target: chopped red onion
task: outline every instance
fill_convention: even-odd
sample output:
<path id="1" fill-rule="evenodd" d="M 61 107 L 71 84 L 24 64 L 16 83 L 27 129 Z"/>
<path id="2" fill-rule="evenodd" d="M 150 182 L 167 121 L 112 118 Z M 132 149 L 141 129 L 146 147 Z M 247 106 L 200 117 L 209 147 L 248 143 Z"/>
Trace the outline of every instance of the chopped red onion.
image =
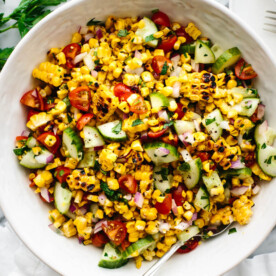
<path id="1" fill-rule="evenodd" d="M 82 53 L 78 55 L 74 58 L 73 63 L 76 64 L 82 61 L 87 54 L 85 51 L 84 53 Z"/>
<path id="2" fill-rule="evenodd" d="M 54 159 L 54 155 L 49 155 L 46 159 L 46 164 L 51 163 Z"/>
<path id="3" fill-rule="evenodd" d="M 31 132 L 27 130 L 23 130 L 21 134 L 21 136 L 27 136 L 28 137 L 30 133 Z"/>
<path id="4" fill-rule="evenodd" d="M 84 64 L 88 67 L 91 72 L 94 70 L 95 66 L 95 64 L 93 60 L 92 59 L 91 53 L 88 54 L 83 58 Z"/>
<path id="5" fill-rule="evenodd" d="M 138 192 L 137 191 L 134 197 L 134 201 L 137 207 L 142 208 L 144 200 L 144 198 L 142 194 Z"/>
<path id="6" fill-rule="evenodd" d="M 52 224 L 49 224 L 48 227 L 54 232 L 60 235 L 64 235 L 62 231 L 54 226 L 53 222 Z"/>
<path id="7" fill-rule="evenodd" d="M 82 214 L 80 215 L 85 215 L 87 213 L 89 205 L 87 204 L 85 205 L 78 209 L 80 210 L 77 210 Z"/>
<path id="8" fill-rule="evenodd" d="M 145 68 L 141 67 L 134 69 L 130 69 L 129 66 L 125 66 L 125 69 L 126 73 L 132 74 L 136 74 L 140 76 L 144 71 L 144 69 Z"/>
<path id="9" fill-rule="evenodd" d="M 128 195 L 123 196 L 123 198 L 129 201 L 132 199 L 132 195 L 130 194 L 126 194 Z"/>
<path id="10" fill-rule="evenodd" d="M 223 121 L 220 123 L 220 127 L 224 129 L 229 130 L 230 129 L 229 122 L 227 121 Z"/>
<path id="11" fill-rule="evenodd" d="M 162 153 L 162 154 L 167 155 L 170 153 L 170 150 L 166 148 L 162 147 L 159 147 L 157 150 Z"/>
<path id="12" fill-rule="evenodd" d="M 100 204 L 103 205 L 104 205 L 105 201 L 107 198 L 105 194 L 103 193 L 99 195 L 98 198 Z"/>
<path id="13" fill-rule="evenodd" d="M 167 113 L 166 110 L 162 110 L 158 112 L 158 116 L 161 118 L 162 118 L 167 122 L 169 122 L 169 118 Z"/>
<path id="14" fill-rule="evenodd" d="M 177 206 L 174 199 L 172 199 L 172 210 L 175 216 L 176 215 L 177 216 L 178 215 L 178 211 Z"/>
<path id="15" fill-rule="evenodd" d="M 94 232 L 95 234 L 103 230 L 102 228 L 103 224 L 105 226 L 107 226 L 107 221 L 106 220 L 102 220 L 97 223 L 96 224 L 94 228 Z"/>
<path id="16" fill-rule="evenodd" d="M 178 66 L 173 68 L 175 69 L 174 70 L 170 72 L 170 77 L 174 76 L 179 77 L 180 73 L 182 72 L 182 68 Z"/>
<path id="17" fill-rule="evenodd" d="M 89 30 L 87 26 L 81 26 L 79 30 L 79 33 L 83 35 L 86 34 L 87 34 L 88 30 Z"/>
<path id="18" fill-rule="evenodd" d="M 194 138 L 191 132 L 185 132 L 185 133 L 178 136 L 179 138 L 185 146 L 189 146 L 187 145 L 192 144 L 194 143 Z"/>
<path id="19" fill-rule="evenodd" d="M 97 78 L 98 74 L 98 72 L 94 70 L 92 70 L 91 75 L 96 78 Z"/>
<path id="20" fill-rule="evenodd" d="M 53 161 L 54 157 L 55 156 L 51 153 L 46 152 L 44 153 L 43 153 L 37 156 L 35 156 L 36 161 L 42 164 L 47 164 Z"/>
<path id="21" fill-rule="evenodd" d="M 198 72 L 199 72 L 199 63 L 196 63 L 192 58 L 191 60 L 191 64 L 193 71 Z"/>
<path id="22" fill-rule="evenodd" d="M 142 55 L 138 50 L 136 50 L 134 56 L 136 58 L 141 59 Z"/>
<path id="23" fill-rule="evenodd" d="M 166 222 L 161 221 L 159 227 L 159 233 L 160 231 L 163 235 L 164 234 L 168 231 L 170 230 L 170 224 Z"/>
<path id="24" fill-rule="evenodd" d="M 253 189 L 252 191 L 254 195 L 258 194 L 261 188 L 259 185 L 256 185 Z"/>
<path id="25" fill-rule="evenodd" d="M 84 240 L 84 237 L 80 236 L 78 236 L 79 245 L 80 244 L 82 244 Z"/>
<path id="26" fill-rule="evenodd" d="M 88 41 L 95 36 L 94 35 L 93 33 L 92 33 L 88 33 L 84 35 L 84 39 L 86 43 Z"/>
<path id="27" fill-rule="evenodd" d="M 189 223 L 182 221 L 184 222 L 181 222 L 176 226 L 173 228 L 175 229 L 183 231 L 189 227 L 191 225 Z"/>
<path id="28" fill-rule="evenodd" d="M 178 81 L 176 81 L 173 86 L 173 92 L 171 96 L 174 98 L 176 98 L 180 97 L 180 91 L 181 83 Z"/>
<path id="29" fill-rule="evenodd" d="M 172 64 L 173 62 L 173 67 L 176 68 L 180 59 L 180 55 L 175 55 L 175 56 L 171 58 Z"/>
<path id="30" fill-rule="evenodd" d="M 142 142 L 147 142 L 149 140 L 148 133 L 146 132 L 142 132 L 141 134 L 141 138 L 140 136 Z"/>
<path id="31" fill-rule="evenodd" d="M 192 222 L 196 220 L 198 216 L 197 212 L 193 213 L 193 215 L 191 219 Z"/>
<path id="32" fill-rule="evenodd" d="M 70 212 L 74 213 L 77 208 L 76 207 L 74 203 L 72 203 L 69 208 Z"/>
<path id="33" fill-rule="evenodd" d="M 94 147 L 94 151 L 102 150 L 104 148 L 103 144 L 102 146 L 98 146 Z"/>
<path id="34" fill-rule="evenodd" d="M 257 110 L 257 117 L 260 121 L 264 116 L 265 112 L 265 105 L 261 104 L 259 104 Z"/>
<path id="35" fill-rule="evenodd" d="M 43 199 L 45 199 L 45 201 L 49 203 L 51 202 L 50 195 L 50 194 L 47 188 L 43 187 L 44 188 L 40 188 L 40 193 Z"/>
<path id="36" fill-rule="evenodd" d="M 131 149 L 128 151 L 123 155 L 119 157 L 123 157 L 128 158 L 132 153 L 132 149 Z"/>
<path id="37" fill-rule="evenodd" d="M 33 97 L 37 98 L 38 96 L 38 94 L 36 93 L 38 93 L 36 89 L 34 89 L 31 94 Z"/>
<path id="38" fill-rule="evenodd" d="M 201 131 L 200 125 L 198 121 L 197 120 L 193 120 L 195 127 L 196 131 L 199 132 Z"/>
<path id="39" fill-rule="evenodd" d="M 98 39 L 101 39 L 103 36 L 102 30 L 100 28 L 96 31 L 96 35 Z"/>
<path id="40" fill-rule="evenodd" d="M 231 165 L 230 168 L 234 169 L 238 169 L 245 168 L 245 165 L 240 161 L 242 160 L 238 159 L 235 161 L 231 161 Z"/>
<path id="41" fill-rule="evenodd" d="M 237 187 L 231 190 L 231 194 L 235 196 L 239 196 L 245 194 L 245 193 L 249 188 L 250 187 L 242 186 L 241 187 Z"/>

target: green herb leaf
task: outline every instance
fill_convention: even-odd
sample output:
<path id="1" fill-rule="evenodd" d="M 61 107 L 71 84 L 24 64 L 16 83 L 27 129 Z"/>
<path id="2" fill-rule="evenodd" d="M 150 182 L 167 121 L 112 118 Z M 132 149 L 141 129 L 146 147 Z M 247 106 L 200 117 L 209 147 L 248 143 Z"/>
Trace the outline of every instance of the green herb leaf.
<path id="1" fill-rule="evenodd" d="M 93 168 L 95 171 L 99 171 L 100 169 L 101 168 L 99 163 L 98 160 L 96 160 Z"/>
<path id="2" fill-rule="evenodd" d="M 6 61 L 12 52 L 14 48 L 6 48 L 4 49 L 0 49 L 0 70 L 2 69 Z"/>
<path id="3" fill-rule="evenodd" d="M 163 66 L 160 74 L 163 75 L 165 75 L 166 74 L 169 67 L 167 64 L 167 62 L 166 60 Z"/>
<path id="4" fill-rule="evenodd" d="M 122 129 L 122 122 L 120 121 L 117 125 L 112 128 L 112 132 L 116 134 L 119 134 Z"/>
<path id="5" fill-rule="evenodd" d="M 149 42 L 156 39 L 154 37 L 153 34 L 150 35 L 145 37 L 145 42 Z"/>
<path id="6" fill-rule="evenodd" d="M 133 120 L 132 127 L 142 124 L 144 124 L 144 122 L 142 120 L 138 119 L 137 118 L 134 122 Z"/>
<path id="7" fill-rule="evenodd" d="M 228 234 L 232 234 L 237 232 L 236 228 L 233 228 L 229 229 L 229 230 Z"/>
<path id="8" fill-rule="evenodd" d="M 108 184 L 102 181 L 100 184 L 100 187 L 104 192 L 107 198 L 111 201 L 122 201 L 126 203 L 127 203 L 127 200 L 123 198 L 123 194 L 121 192 L 109 189 L 108 185 L 106 185 Z"/>
<path id="9" fill-rule="evenodd" d="M 152 12 L 153 14 L 159 12 L 159 9 L 156 9 L 152 10 Z"/>
<path id="10" fill-rule="evenodd" d="M 209 197 L 205 196 L 201 196 L 201 199 L 205 200 L 203 199 L 209 199 Z"/>
<path id="11" fill-rule="evenodd" d="M 100 60 L 96 60 L 94 61 L 95 65 L 99 65 Z"/>
<path id="12" fill-rule="evenodd" d="M 183 163 L 179 166 L 179 170 L 184 171 L 189 171 L 190 170 L 190 166 L 189 163 L 185 162 Z"/>
<path id="13" fill-rule="evenodd" d="M 163 129 L 165 129 L 173 125 L 173 121 L 168 122 L 170 123 L 166 123 L 163 125 Z"/>
<path id="14" fill-rule="evenodd" d="M 60 170 L 59 172 L 59 176 L 62 177 L 64 174 L 65 173 L 64 170 Z"/>
<path id="15" fill-rule="evenodd" d="M 205 121 L 207 126 L 208 125 L 212 123 L 217 119 L 215 118 L 211 118 L 213 119 L 206 119 Z"/>
<path id="16" fill-rule="evenodd" d="M 169 169 L 167 168 L 160 168 L 162 169 L 158 172 L 154 172 L 159 175 L 160 174 L 162 178 L 163 182 L 165 180 L 168 180 L 168 178 L 167 178 L 169 173 Z"/>
<path id="17" fill-rule="evenodd" d="M 261 147 L 261 149 L 265 149 L 266 148 L 266 144 L 264 142 Z"/>
<path id="18" fill-rule="evenodd" d="M 15 153 L 15 155 L 19 156 L 24 154 L 23 153 L 29 148 L 26 146 L 25 146 L 21 148 L 17 148 L 12 151 Z"/>
<path id="19" fill-rule="evenodd" d="M 121 29 L 123 30 L 119 30 L 118 35 L 118 37 L 124 37 L 128 35 L 130 33 L 125 29 Z"/>
<path id="20" fill-rule="evenodd" d="M 87 22 L 87 26 L 91 26 L 96 25 L 104 26 L 105 24 L 105 23 L 101 21 L 95 20 L 95 18 L 92 18 L 91 20 Z"/>

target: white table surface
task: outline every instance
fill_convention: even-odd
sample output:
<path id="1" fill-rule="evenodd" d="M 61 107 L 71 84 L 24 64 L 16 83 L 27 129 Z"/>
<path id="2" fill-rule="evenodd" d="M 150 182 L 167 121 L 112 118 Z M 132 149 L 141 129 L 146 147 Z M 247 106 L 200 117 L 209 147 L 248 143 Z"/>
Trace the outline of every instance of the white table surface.
<path id="1" fill-rule="evenodd" d="M 31 253 L 23 244 L 12 230 L 0 208 L 0 276 L 58 276 L 58 274 L 48 267 Z M 272 276 L 276 275 L 276 227 L 268 237 L 255 252 L 233 269 L 223 276 Z M 263 31 L 260 25 L 257 19 L 249 16 L 250 13 L 243 8 L 239 9 L 239 4 L 254 4 L 251 2 L 256 2 L 255 12 L 257 12 L 257 3 L 259 9 L 266 1 L 266 8 L 269 6 L 268 1 L 275 1 L 273 0 L 232 0 L 230 6 L 233 10 L 250 24 L 253 25 L 255 30 L 259 30 L 259 33 L 271 48 L 276 58 L 276 52 L 274 47 L 271 46 L 276 44 L 276 35 L 269 34 L 265 33 L 263 36 Z M 3 34 L 0 34 L 0 48 L 11 47 L 15 45 L 20 39 L 20 37 L 17 30 L 11 30 Z M 0 1 L 0 13 L 2 12 L 9 13 L 17 6 L 20 0 L 6 0 L 5 6 L 1 0 Z M 228 0 L 216 0 L 219 2 L 227 6 L 228 6 Z"/>

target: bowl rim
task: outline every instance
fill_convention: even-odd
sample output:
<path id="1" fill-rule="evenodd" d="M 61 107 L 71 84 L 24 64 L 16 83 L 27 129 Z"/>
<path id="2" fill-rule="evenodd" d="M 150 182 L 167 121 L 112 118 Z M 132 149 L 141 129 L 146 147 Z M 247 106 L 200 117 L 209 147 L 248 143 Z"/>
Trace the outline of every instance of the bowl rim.
<path id="1" fill-rule="evenodd" d="M 77 6 L 81 2 L 85 2 L 89 0 L 72 0 L 62 4 L 36 24 L 19 42 L 16 46 L 10 57 L 9 57 L 0 74 L 0 83 L 4 80 L 9 71 L 10 64 L 12 64 L 15 58 L 20 51 L 22 46 L 28 43 L 29 39 L 31 39 L 40 28 L 44 26 L 53 18 L 59 15 L 59 13 Z M 224 14 L 234 21 L 258 44 L 263 48 L 265 53 L 270 59 L 276 69 L 276 60 L 268 46 L 264 43 L 263 39 L 242 19 L 231 10 L 230 7 L 228 8 L 221 4 L 213 0 L 198 0 L 198 1 L 207 3 L 208 5 L 212 6 L 220 12 Z M 53 270 L 58 273 L 63 273 L 57 267 L 47 259 L 43 259 L 40 253 L 39 248 L 25 242 L 24 235 L 20 232 L 21 226 L 16 224 L 16 219 L 13 218 L 12 212 L 9 212 L 9 208 L 5 208 L 1 202 L 1 196 L 0 198 L 0 206 L 2 209 L 4 215 L 15 233 L 20 239 L 23 244 L 41 261 L 51 268 Z M 248 256 L 257 249 L 260 245 L 266 238 L 275 226 L 276 224 L 276 216 L 272 225 L 266 229 L 265 233 L 263 232 L 262 238 L 258 240 L 255 246 L 251 250 L 244 254 L 242 259 L 235 260 L 231 265 L 224 269 L 221 273 L 223 274 L 232 269 L 245 259 Z"/>

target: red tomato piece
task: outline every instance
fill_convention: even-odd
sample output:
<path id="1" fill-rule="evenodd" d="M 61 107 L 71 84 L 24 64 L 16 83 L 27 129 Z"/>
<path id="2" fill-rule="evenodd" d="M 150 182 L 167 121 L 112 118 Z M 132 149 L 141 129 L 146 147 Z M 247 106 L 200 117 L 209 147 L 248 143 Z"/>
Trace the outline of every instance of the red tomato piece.
<path id="1" fill-rule="evenodd" d="M 253 152 L 249 152 L 247 156 L 244 158 L 245 164 L 246 167 L 250 167 L 255 164 L 256 161 L 255 156 L 254 150 Z"/>
<path id="2" fill-rule="evenodd" d="M 120 188 L 121 188 L 127 192 L 128 193 L 135 194 L 137 191 L 137 183 L 135 179 L 132 175 L 123 175 L 125 176 L 121 176 L 118 181 L 119 181 Z"/>
<path id="3" fill-rule="evenodd" d="M 185 30 L 185 29 L 182 25 L 181 28 L 177 29 L 175 32 L 177 36 L 185 37 L 186 38 L 186 42 L 184 43 L 189 44 L 194 42 L 194 40 L 190 35 L 189 36 Z"/>
<path id="4" fill-rule="evenodd" d="M 65 54 L 66 60 L 66 67 L 70 69 L 74 68 L 75 66 L 75 64 L 73 62 L 74 59 L 79 53 L 80 55 L 81 47 L 79 44 L 75 43 L 72 43 L 68 45 L 61 51 Z"/>
<path id="5" fill-rule="evenodd" d="M 120 245 L 125 239 L 127 232 L 127 230 L 125 224 L 119 221 L 113 220 L 115 221 L 109 221 L 107 222 L 107 226 L 105 225 L 102 226 L 103 230 L 108 237 L 110 241 L 111 241 L 116 245 Z"/>
<path id="6" fill-rule="evenodd" d="M 177 103 L 177 108 L 175 112 L 175 113 L 179 114 L 178 115 L 177 119 L 179 120 L 183 118 L 185 114 L 185 112 L 183 110 L 183 105 L 181 103 Z"/>
<path id="7" fill-rule="evenodd" d="M 148 137 L 155 139 L 159 138 L 160 137 L 167 131 L 169 127 L 168 127 L 166 128 L 165 128 L 157 132 L 149 131 L 148 133 Z"/>
<path id="8" fill-rule="evenodd" d="M 63 166 L 59 166 L 61 167 L 57 167 L 55 171 L 55 175 L 58 181 L 62 184 L 62 183 L 66 183 L 66 180 L 67 176 L 71 174 L 71 169 L 68 168 Z"/>
<path id="9" fill-rule="evenodd" d="M 177 40 L 177 36 L 170 36 L 169 38 L 162 41 L 158 47 L 158 49 L 163 49 L 165 53 L 166 53 L 172 50 Z"/>
<path id="10" fill-rule="evenodd" d="M 178 146 L 178 137 L 175 133 L 174 136 L 173 140 L 171 140 L 170 141 L 169 136 L 162 137 L 162 141 L 168 144 L 170 144 L 174 146 Z"/>
<path id="11" fill-rule="evenodd" d="M 43 111 L 44 109 L 44 102 L 42 97 L 38 91 L 34 89 L 34 90 L 29 91 L 27 92 L 21 97 L 20 102 L 25 105 L 29 107 L 37 109 Z"/>
<path id="12" fill-rule="evenodd" d="M 152 20 L 155 24 L 167 27 L 170 27 L 170 20 L 167 14 L 164 13 L 160 11 L 157 12 L 152 15 Z"/>
<path id="13" fill-rule="evenodd" d="M 199 242 L 198 240 L 194 238 L 195 239 L 189 240 L 186 242 L 185 242 L 184 246 L 181 247 L 176 251 L 181 254 L 188 253 L 193 250 L 197 247 Z"/>
<path id="14" fill-rule="evenodd" d="M 26 136 L 17 136 L 16 138 L 16 142 L 17 141 L 27 140 L 29 138 Z"/>
<path id="15" fill-rule="evenodd" d="M 201 160 L 203 162 L 210 159 L 211 155 L 207 152 L 199 152 L 197 155 Z"/>
<path id="16" fill-rule="evenodd" d="M 130 107 L 130 111 L 131 111 L 138 114 L 143 114 L 147 112 L 147 107 L 145 102 L 142 96 L 139 95 L 134 101 Z"/>
<path id="17" fill-rule="evenodd" d="M 114 95 L 120 99 L 120 101 L 126 101 L 130 95 L 131 96 L 133 93 L 133 92 L 130 87 L 122 83 L 118 83 L 114 88 Z"/>
<path id="18" fill-rule="evenodd" d="M 90 121 L 94 116 L 93 114 L 89 113 L 83 115 L 82 116 L 77 122 L 76 126 L 78 130 L 82 130 L 84 126 L 90 122 Z"/>
<path id="19" fill-rule="evenodd" d="M 243 80 L 247 80 L 252 79 L 256 77 L 257 77 L 257 73 L 254 70 L 251 65 L 246 62 L 242 57 L 238 62 L 235 67 L 235 73 L 236 77 Z"/>
<path id="20" fill-rule="evenodd" d="M 31 108 L 28 112 L 27 117 L 27 121 L 29 121 L 32 116 L 39 113 L 39 112 L 32 109 Z"/>
<path id="21" fill-rule="evenodd" d="M 127 240 L 129 239 L 125 239 L 121 244 L 121 248 L 124 250 L 126 250 L 127 247 L 130 246 L 131 243 Z"/>
<path id="22" fill-rule="evenodd" d="M 156 202 L 155 207 L 157 209 L 158 213 L 160 213 L 165 215 L 170 213 L 172 206 L 172 196 L 171 194 L 167 194 L 166 193 L 165 198 L 162 203 Z"/>
<path id="23" fill-rule="evenodd" d="M 97 247 L 103 247 L 107 242 L 108 244 L 109 240 L 105 233 L 102 231 L 92 235 L 92 244 Z"/>
<path id="24" fill-rule="evenodd" d="M 48 150 L 54 154 L 57 152 L 61 144 L 61 141 L 58 135 L 57 135 L 52 132 L 47 132 L 43 133 L 36 139 L 45 146 Z M 48 135 L 51 135 L 55 137 L 56 139 L 56 141 L 53 146 L 48 146 L 45 141 Z"/>
<path id="25" fill-rule="evenodd" d="M 89 87 L 85 86 L 82 86 L 75 89 L 69 93 L 69 98 L 71 105 L 78 109 L 82 110 L 87 112 L 89 109 L 91 101 L 91 95 Z"/>
<path id="26" fill-rule="evenodd" d="M 185 200 L 186 199 L 182 196 L 182 192 L 185 191 L 186 191 L 186 189 L 183 185 L 179 185 L 177 188 L 173 189 L 172 194 L 172 198 L 174 199 L 177 206 L 182 206 L 184 204 Z"/>
<path id="27" fill-rule="evenodd" d="M 54 103 L 49 103 L 45 102 L 44 105 L 44 110 L 48 111 L 49 110 L 55 107 L 56 104 Z"/>
<path id="28" fill-rule="evenodd" d="M 171 60 L 163 56 L 156 56 L 152 59 L 152 63 L 151 65 L 153 70 L 159 75 L 162 73 L 164 76 L 167 72 L 168 71 L 163 69 L 165 64 L 170 67 L 171 67 L 172 63 Z"/>

